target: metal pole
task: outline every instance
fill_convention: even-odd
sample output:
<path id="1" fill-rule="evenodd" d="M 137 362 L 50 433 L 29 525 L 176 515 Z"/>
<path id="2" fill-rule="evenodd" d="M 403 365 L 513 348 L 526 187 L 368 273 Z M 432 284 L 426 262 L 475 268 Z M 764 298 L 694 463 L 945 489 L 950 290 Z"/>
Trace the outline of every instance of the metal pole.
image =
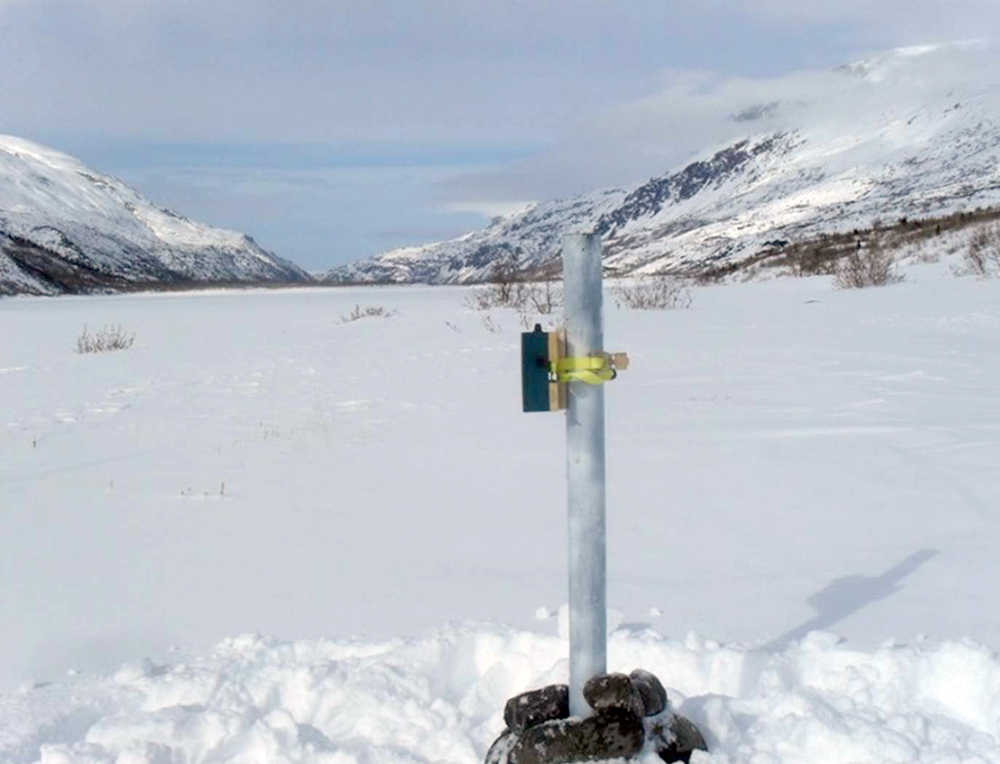
<path id="1" fill-rule="evenodd" d="M 570 714 L 574 716 L 588 716 L 590 712 L 582 693 L 584 684 L 592 677 L 606 672 L 605 434 L 604 394 L 602 386 L 570 381 L 567 416 L 567 458 L 569 537 Z M 603 352 L 601 240 L 598 234 L 570 234 L 563 238 L 563 259 L 567 353 L 568 357 L 580 357 Z"/>

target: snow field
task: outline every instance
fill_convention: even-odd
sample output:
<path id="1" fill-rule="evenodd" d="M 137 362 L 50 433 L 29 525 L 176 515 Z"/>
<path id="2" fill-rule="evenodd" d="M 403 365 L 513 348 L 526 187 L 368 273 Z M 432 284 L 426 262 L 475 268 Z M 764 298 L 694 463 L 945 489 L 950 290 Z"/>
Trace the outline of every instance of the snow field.
<path id="1" fill-rule="evenodd" d="M 319 761 L 472 763 L 500 730 L 505 697 L 566 675 L 556 610 L 565 599 L 564 419 L 559 415 L 523 415 L 519 402 L 518 317 L 507 311 L 480 314 L 464 307 L 465 288 L 347 288 L 0 300 L 0 761 L 200 762 Z M 679 710 L 703 727 L 717 762 L 999 762 L 995 592 L 1000 450 L 1000 282 L 952 277 L 948 262 L 908 266 L 906 282 L 884 289 L 838 293 L 825 278 L 697 288 L 690 311 L 632 312 L 606 305 L 606 349 L 630 351 L 633 366 L 608 388 L 609 607 L 614 608 L 611 668 L 647 668 L 661 676 Z M 72 351 L 78 334 L 111 322 L 137 334 L 135 347 L 121 353 L 81 356 Z M 395 315 L 342 323 L 355 305 L 382 305 Z"/>

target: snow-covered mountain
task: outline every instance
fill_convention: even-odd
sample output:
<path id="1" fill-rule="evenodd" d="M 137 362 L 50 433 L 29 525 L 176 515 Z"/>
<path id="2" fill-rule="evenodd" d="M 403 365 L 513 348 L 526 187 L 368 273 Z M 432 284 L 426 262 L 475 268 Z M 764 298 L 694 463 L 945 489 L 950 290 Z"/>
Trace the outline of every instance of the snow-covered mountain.
<path id="1" fill-rule="evenodd" d="M 0 135 L 0 294 L 52 294 L 189 283 L 258 282 L 294 282 L 311 280 L 305 271 L 261 248 L 247 235 L 195 222 L 168 210 L 158 208 L 120 180 L 93 171 L 74 158 L 23 139 Z"/>
<path id="2" fill-rule="evenodd" d="M 422 281 L 436 283 L 474 282 L 488 277 L 492 259 L 513 252 L 528 272 L 555 265 L 562 232 L 587 226 L 604 234 L 607 269 L 616 273 L 674 271 L 684 272 L 729 265 L 830 233 L 870 227 L 874 221 L 926 217 L 1000 203 L 1000 75 L 995 64 L 996 49 L 983 42 L 896 50 L 865 61 L 774 86 L 773 100 L 762 100 L 760 86 L 728 105 L 728 135 L 737 136 L 706 151 L 685 166 L 628 189 L 611 189 L 566 200 L 542 203 L 455 240 L 390 251 L 372 259 L 336 268 L 325 277 L 334 282 Z"/>

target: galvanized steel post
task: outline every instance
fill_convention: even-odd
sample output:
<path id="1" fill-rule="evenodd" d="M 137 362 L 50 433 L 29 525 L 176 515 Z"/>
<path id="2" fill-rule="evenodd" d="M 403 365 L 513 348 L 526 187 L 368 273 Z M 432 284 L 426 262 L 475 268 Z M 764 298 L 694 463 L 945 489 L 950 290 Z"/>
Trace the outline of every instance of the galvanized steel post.
<path id="1" fill-rule="evenodd" d="M 569 383 L 567 419 L 567 439 L 570 665 L 570 714 L 576 716 L 586 716 L 591 713 L 582 695 L 583 685 L 592 677 L 606 672 L 606 574 L 605 529 L 605 437 L 604 386 L 574 381 Z M 568 234 L 562 241 L 567 352 L 568 357 L 599 355 L 603 350 L 601 238 L 598 234 Z"/>

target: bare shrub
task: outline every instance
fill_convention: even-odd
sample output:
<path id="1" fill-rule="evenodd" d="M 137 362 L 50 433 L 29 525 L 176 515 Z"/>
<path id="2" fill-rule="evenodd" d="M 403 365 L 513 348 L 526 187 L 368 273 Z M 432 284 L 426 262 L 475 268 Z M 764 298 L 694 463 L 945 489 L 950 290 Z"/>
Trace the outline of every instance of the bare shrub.
<path id="1" fill-rule="evenodd" d="M 791 270 L 793 275 L 799 277 L 808 277 L 820 275 L 831 275 L 835 273 L 836 254 L 821 247 L 811 247 L 798 252 L 791 260 Z"/>
<path id="2" fill-rule="evenodd" d="M 864 288 L 874 286 L 882 286 L 902 281 L 904 276 L 896 269 L 894 256 L 877 244 L 873 243 L 866 248 L 859 247 L 841 259 L 836 268 L 834 283 L 837 288 Z"/>
<path id="3" fill-rule="evenodd" d="M 473 290 L 465 297 L 464 302 L 465 306 L 472 310 L 481 311 L 485 311 L 495 307 L 492 291 L 484 286 Z"/>
<path id="4" fill-rule="evenodd" d="M 562 305 L 562 289 L 548 281 L 540 282 L 521 281 L 515 284 L 501 297 L 496 287 L 477 294 L 473 298 L 474 306 L 481 310 L 502 307 L 512 308 L 523 314 L 537 314 L 548 315 L 557 311 Z"/>
<path id="5" fill-rule="evenodd" d="M 710 267 L 697 271 L 693 276 L 693 283 L 700 286 L 707 286 L 717 284 L 724 283 L 728 272 L 726 269 L 718 267 Z"/>
<path id="6" fill-rule="evenodd" d="M 512 308 L 519 309 L 523 306 L 526 299 L 526 292 L 524 283 L 509 285 L 501 285 L 491 284 L 474 289 L 465 299 L 465 304 L 468 308 L 478 311 L 485 311 L 497 308 Z"/>
<path id="7" fill-rule="evenodd" d="M 465 305 L 472 310 L 487 311 L 497 308 L 509 308 L 517 311 L 522 325 L 529 328 L 536 323 L 539 316 L 551 315 L 561 309 L 563 302 L 561 287 L 548 280 L 530 281 L 519 267 L 517 256 L 513 253 L 508 253 L 496 260 L 491 270 L 491 277 L 489 283 L 475 289 L 465 299 Z M 492 332 L 499 328 L 489 317 L 483 319 L 485 327 Z"/>
<path id="8" fill-rule="evenodd" d="M 502 333 L 502 328 L 493 318 L 490 314 L 487 314 L 482 317 L 482 324 L 487 331 L 494 334 Z"/>
<path id="9" fill-rule="evenodd" d="M 546 281 L 540 283 L 525 284 L 524 297 L 525 306 L 537 314 L 548 315 L 552 314 L 562 306 L 563 302 L 561 289 L 553 286 L 552 282 Z"/>
<path id="10" fill-rule="evenodd" d="M 916 257 L 919 262 L 927 264 L 939 262 L 941 258 L 941 254 L 939 248 L 932 246 L 928 246 L 928 241 L 919 241 L 916 246 Z"/>
<path id="11" fill-rule="evenodd" d="M 495 261 L 491 269 L 490 282 L 498 305 L 512 305 L 517 299 L 521 291 L 520 287 L 522 280 L 516 254 L 509 253 L 502 256 Z"/>
<path id="12" fill-rule="evenodd" d="M 358 303 L 350 313 L 341 317 L 341 323 L 347 323 L 370 317 L 380 317 L 387 318 L 395 315 L 395 311 L 387 310 L 381 306 L 366 306 L 362 308 Z"/>
<path id="13" fill-rule="evenodd" d="M 517 256 L 511 252 L 496 260 L 490 271 L 490 277 L 486 285 L 475 290 L 466 300 L 466 305 L 475 310 L 487 310 L 499 307 L 523 308 L 528 300 L 528 288 L 524 281 L 518 265 Z"/>
<path id="14" fill-rule="evenodd" d="M 671 276 L 657 275 L 655 276 L 640 276 L 627 283 L 615 285 L 611 291 L 619 307 L 648 310 L 683 309 L 690 308 L 692 301 L 691 292 L 684 281 Z"/>
<path id="15" fill-rule="evenodd" d="M 1000 226 L 980 228 L 971 238 L 968 247 L 963 256 L 963 260 L 967 270 L 971 273 L 981 277 L 1000 276 Z"/>
<path id="16" fill-rule="evenodd" d="M 77 339 L 76 351 L 81 354 L 90 353 L 110 352 L 128 349 L 133 345 L 135 338 L 134 333 L 129 333 L 120 325 L 108 325 L 92 334 L 85 325 L 81 334 Z"/>
<path id="17" fill-rule="evenodd" d="M 544 316 L 549 316 L 561 310 L 563 303 L 563 295 L 562 288 L 549 281 L 544 282 L 524 283 L 523 286 L 521 303 L 517 308 L 521 325 L 528 331 Z"/>

